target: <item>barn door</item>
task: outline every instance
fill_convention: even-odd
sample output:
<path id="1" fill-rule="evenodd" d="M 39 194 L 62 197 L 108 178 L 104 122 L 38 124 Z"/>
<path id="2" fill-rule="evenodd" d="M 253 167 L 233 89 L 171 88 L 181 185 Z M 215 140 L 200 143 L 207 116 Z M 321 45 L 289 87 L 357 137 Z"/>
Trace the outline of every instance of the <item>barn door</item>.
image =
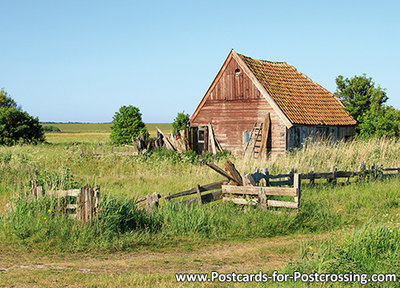
<path id="1" fill-rule="evenodd" d="M 197 151 L 198 153 L 202 153 L 208 151 L 208 127 L 206 126 L 199 126 L 198 130 L 197 145 Z"/>

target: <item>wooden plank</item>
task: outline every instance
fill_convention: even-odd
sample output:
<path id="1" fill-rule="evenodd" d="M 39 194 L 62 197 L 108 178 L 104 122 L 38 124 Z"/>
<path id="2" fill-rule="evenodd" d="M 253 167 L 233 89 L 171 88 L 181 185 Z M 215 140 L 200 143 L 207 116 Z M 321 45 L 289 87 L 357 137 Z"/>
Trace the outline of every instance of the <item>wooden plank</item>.
<path id="1" fill-rule="evenodd" d="M 361 174 L 357 172 L 343 171 L 335 171 L 333 172 L 325 172 L 313 173 L 301 174 L 301 178 L 304 179 L 332 179 L 334 173 L 335 178 L 344 178 L 353 177 Z"/>
<path id="2" fill-rule="evenodd" d="M 164 139 L 166 144 L 167 142 L 167 147 L 169 144 L 169 148 L 172 150 L 176 151 L 176 149 L 169 140 L 158 127 L 156 127 L 157 131 L 163 136 L 163 141 Z"/>
<path id="3" fill-rule="evenodd" d="M 292 208 L 297 209 L 298 207 L 298 203 L 293 202 L 281 201 L 272 200 L 268 200 L 268 204 L 267 202 L 268 207 L 279 207 Z"/>
<path id="4" fill-rule="evenodd" d="M 215 155 L 217 151 L 216 150 L 216 144 L 215 142 L 213 129 L 211 123 L 208 124 L 209 138 L 209 142 L 211 143 L 212 153 Z"/>
<path id="5" fill-rule="evenodd" d="M 267 195 L 274 196 L 291 196 L 296 197 L 298 192 L 296 188 L 280 187 L 268 187 L 246 186 L 238 186 L 226 185 L 222 185 L 222 189 L 223 193 L 232 194 L 254 195 L 258 195 L 260 190 L 261 191 Z"/>
<path id="6" fill-rule="evenodd" d="M 268 185 L 269 186 L 276 186 L 291 185 L 292 183 L 292 181 L 290 180 L 283 180 L 281 181 L 270 181 Z"/>
<path id="7" fill-rule="evenodd" d="M 224 165 L 225 169 L 229 174 L 231 177 L 235 179 L 234 181 L 236 185 L 242 186 L 243 184 L 243 180 L 239 172 L 235 167 L 233 163 L 229 160 L 226 160 L 225 164 Z"/>
<path id="8" fill-rule="evenodd" d="M 201 195 L 201 199 L 201 204 L 205 204 L 222 199 L 222 190 L 216 190 L 218 191 L 213 191 L 213 192 Z M 198 205 L 200 202 L 199 203 L 197 196 L 196 198 L 188 199 L 184 200 L 180 202 L 176 202 L 175 205 L 176 206 L 184 205 L 189 206 L 191 206 Z"/>
<path id="9" fill-rule="evenodd" d="M 289 173 L 290 174 L 281 174 L 273 175 L 269 175 L 269 179 L 278 179 L 283 178 L 290 177 L 293 175 Z"/>
<path id="10" fill-rule="evenodd" d="M 72 210 L 77 209 L 78 205 L 76 204 L 67 204 L 66 207 L 66 209 L 71 209 Z"/>
<path id="11" fill-rule="evenodd" d="M 244 181 L 245 179 L 247 183 L 244 183 L 244 185 L 256 186 L 257 184 L 254 180 L 252 176 L 250 175 L 252 174 L 245 174 L 243 178 L 244 178 Z"/>
<path id="12" fill-rule="evenodd" d="M 216 165 L 212 163 L 206 163 L 206 165 L 218 173 L 222 175 L 232 181 L 236 183 L 236 180 L 233 178 L 226 172 L 222 169 L 220 168 Z M 239 184 L 238 182 L 237 184 Z"/>
<path id="13" fill-rule="evenodd" d="M 267 144 L 269 137 L 270 125 L 271 123 L 270 118 L 270 114 L 271 113 L 267 112 L 266 118 L 265 118 L 262 131 L 261 147 L 260 152 L 263 158 L 267 156 Z"/>
<path id="14" fill-rule="evenodd" d="M 382 168 L 384 169 L 380 169 L 383 171 L 400 171 L 400 168 Z"/>
<path id="15" fill-rule="evenodd" d="M 226 180 L 222 181 L 221 181 L 208 184 L 198 187 L 200 188 L 200 192 L 204 192 L 219 189 L 221 189 L 222 185 L 227 184 L 227 181 Z M 179 197 L 193 194 L 197 193 L 197 192 L 196 188 L 193 188 L 191 189 L 177 193 L 170 195 L 166 196 L 165 199 L 171 199 Z"/>
<path id="16" fill-rule="evenodd" d="M 47 194 L 52 197 L 57 198 L 61 198 L 69 196 L 70 197 L 78 197 L 80 194 L 80 189 L 73 189 L 69 190 L 51 190 L 47 191 Z"/>
<path id="17" fill-rule="evenodd" d="M 222 198 L 222 190 L 218 190 L 213 192 L 205 194 L 204 193 L 201 197 L 203 205 L 214 201 L 221 200 Z"/>
<path id="18" fill-rule="evenodd" d="M 197 184 L 195 188 L 196 189 L 197 197 L 196 196 L 198 204 L 200 204 L 201 206 L 202 202 L 200 188 L 201 187 Z"/>
<path id="19" fill-rule="evenodd" d="M 293 184 L 295 191 L 296 189 L 297 194 L 294 198 L 295 203 L 297 203 L 299 207 L 300 203 L 301 191 L 301 179 L 299 174 L 297 173 L 295 173 L 293 179 Z"/>

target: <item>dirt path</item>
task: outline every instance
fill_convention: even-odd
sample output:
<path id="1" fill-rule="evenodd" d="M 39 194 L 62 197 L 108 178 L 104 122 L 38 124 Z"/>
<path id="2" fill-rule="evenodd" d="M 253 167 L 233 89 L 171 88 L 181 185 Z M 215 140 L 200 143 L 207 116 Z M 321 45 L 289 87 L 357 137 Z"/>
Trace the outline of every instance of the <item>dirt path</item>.
<path id="1" fill-rule="evenodd" d="M 105 254 L 91 255 L 79 253 L 59 255 L 49 255 L 17 251 L 4 247 L 0 247 L 0 282 L 3 287 L 61 287 L 67 286 L 78 287 L 134 287 L 138 285 L 144 287 L 176 287 L 177 283 L 174 280 L 174 273 L 181 272 L 208 272 L 212 271 L 227 272 L 244 272 L 269 271 L 283 268 L 291 259 L 297 257 L 299 248 L 302 243 L 328 238 L 329 234 L 320 235 L 298 235 L 252 240 L 240 243 L 218 244 L 211 245 L 191 251 L 173 251 L 167 250 L 159 252 L 122 252 Z"/>

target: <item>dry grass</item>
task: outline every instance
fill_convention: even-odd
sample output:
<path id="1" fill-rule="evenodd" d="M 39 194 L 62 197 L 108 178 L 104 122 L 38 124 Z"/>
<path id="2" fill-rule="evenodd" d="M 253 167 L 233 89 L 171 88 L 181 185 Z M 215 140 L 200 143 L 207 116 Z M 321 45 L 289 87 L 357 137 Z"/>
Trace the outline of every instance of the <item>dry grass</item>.
<path id="1" fill-rule="evenodd" d="M 356 140 L 347 142 L 321 142 L 309 143 L 304 149 L 286 153 L 268 160 L 243 159 L 239 157 L 236 161 L 236 166 L 243 171 L 253 171 L 255 167 L 267 167 L 272 173 L 281 172 L 288 172 L 290 168 L 294 168 L 301 172 L 308 172 L 313 168 L 317 171 L 329 171 L 332 166 L 336 166 L 341 170 L 348 170 L 355 171 L 359 169 L 361 162 L 366 161 L 367 165 L 377 164 L 381 164 L 385 167 L 400 167 L 400 141 L 393 138 L 383 138 L 381 139 Z"/>

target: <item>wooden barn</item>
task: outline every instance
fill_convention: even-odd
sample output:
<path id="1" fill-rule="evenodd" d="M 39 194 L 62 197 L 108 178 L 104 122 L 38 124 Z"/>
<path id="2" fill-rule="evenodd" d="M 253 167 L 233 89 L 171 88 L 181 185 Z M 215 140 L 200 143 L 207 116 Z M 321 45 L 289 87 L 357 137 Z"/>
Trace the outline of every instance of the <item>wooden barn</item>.
<path id="1" fill-rule="evenodd" d="M 244 154 L 253 155 L 256 159 L 261 155 L 274 155 L 297 147 L 301 148 L 306 138 L 329 137 L 333 139 L 347 139 L 353 136 L 356 122 L 344 109 L 342 103 L 330 92 L 310 79 L 292 66 L 284 62 L 273 62 L 253 59 L 237 53 L 232 50 L 208 90 L 190 119 L 190 136 L 193 148 L 199 152 L 214 151 L 218 148 Z"/>

